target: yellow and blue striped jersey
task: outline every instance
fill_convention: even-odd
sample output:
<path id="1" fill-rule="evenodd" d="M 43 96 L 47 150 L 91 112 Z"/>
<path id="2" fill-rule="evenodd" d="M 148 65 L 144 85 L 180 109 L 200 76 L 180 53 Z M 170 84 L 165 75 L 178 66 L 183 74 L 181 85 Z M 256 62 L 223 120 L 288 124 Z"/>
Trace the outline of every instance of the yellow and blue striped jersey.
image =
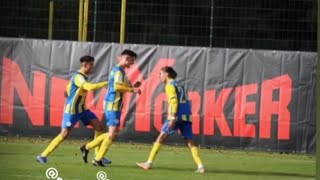
<path id="1" fill-rule="evenodd" d="M 187 92 L 186 92 L 184 87 L 180 85 L 177 81 L 173 80 L 172 80 L 166 84 L 165 89 L 166 94 L 168 99 L 168 114 L 171 115 L 176 115 L 178 118 L 178 120 L 188 121 L 192 121 L 191 114 L 191 105 L 188 96 Z"/>
<path id="2" fill-rule="evenodd" d="M 65 113 L 74 114 L 80 113 L 86 110 L 85 103 L 86 96 L 88 91 L 82 88 L 85 82 L 87 82 L 88 78 L 86 75 L 78 71 L 72 76 L 70 81 L 67 86 L 67 93 L 68 95 L 65 106 L 65 110 L 64 111 Z"/>
<path id="3" fill-rule="evenodd" d="M 109 78 L 108 92 L 105 97 L 104 105 L 104 109 L 108 111 L 122 112 L 121 111 L 121 110 L 123 102 L 123 96 L 125 92 L 132 92 L 133 90 L 132 85 L 130 84 L 123 68 L 118 65 L 114 67 L 110 73 Z"/>

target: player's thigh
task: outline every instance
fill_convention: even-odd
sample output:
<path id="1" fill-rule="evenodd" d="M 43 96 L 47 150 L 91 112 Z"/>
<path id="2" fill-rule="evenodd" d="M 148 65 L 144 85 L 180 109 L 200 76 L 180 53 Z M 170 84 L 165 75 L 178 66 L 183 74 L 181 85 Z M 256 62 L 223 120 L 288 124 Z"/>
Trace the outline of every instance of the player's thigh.
<path id="1" fill-rule="evenodd" d="M 103 131 L 104 129 L 104 127 L 102 123 L 97 119 L 93 119 L 89 121 L 88 124 L 93 127 L 96 131 Z"/>
<path id="2" fill-rule="evenodd" d="M 188 121 L 182 121 L 179 125 L 179 129 L 181 133 L 181 135 L 184 139 L 188 140 L 191 139 L 192 141 L 193 137 L 192 124 L 192 123 Z"/>
<path id="3" fill-rule="evenodd" d="M 98 120 L 97 116 L 92 112 L 89 110 L 87 110 L 80 113 L 80 118 L 83 124 L 86 125 L 90 125 L 96 130 L 102 131 L 101 130 L 103 129 L 101 124 Z"/>
<path id="4" fill-rule="evenodd" d="M 64 129 L 73 128 L 80 118 L 79 114 L 74 114 L 64 113 L 63 116 L 62 125 L 61 123 L 61 128 Z"/>
<path id="5" fill-rule="evenodd" d="M 171 129 L 169 129 L 169 126 L 170 120 L 166 120 L 163 125 L 161 129 L 161 133 L 165 134 L 170 135 L 176 132 L 176 131 L 178 127 L 175 125 L 175 127 Z"/>
<path id="6" fill-rule="evenodd" d="M 111 127 L 109 126 L 115 127 L 119 127 L 120 125 L 120 120 L 121 114 L 120 112 L 112 111 L 105 111 L 106 122 L 106 126 Z"/>

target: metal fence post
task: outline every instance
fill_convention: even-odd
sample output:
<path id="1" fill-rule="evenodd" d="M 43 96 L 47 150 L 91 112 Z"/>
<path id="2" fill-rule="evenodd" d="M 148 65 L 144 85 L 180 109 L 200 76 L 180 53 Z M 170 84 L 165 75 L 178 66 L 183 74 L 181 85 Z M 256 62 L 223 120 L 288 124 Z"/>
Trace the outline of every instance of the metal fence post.
<path id="1" fill-rule="evenodd" d="M 213 35 L 213 18 L 214 4 L 214 0 L 211 0 L 211 6 L 210 21 L 210 37 L 209 35 L 210 41 L 209 46 L 212 47 Z"/>
<path id="2" fill-rule="evenodd" d="M 83 0 L 79 0 L 79 15 L 78 30 L 78 41 L 82 41 L 82 37 L 83 25 L 83 3 L 84 5 Z"/>
<path id="3" fill-rule="evenodd" d="M 94 15 L 93 30 L 93 39 L 94 43 L 96 40 L 96 26 L 97 22 L 96 24 L 97 18 L 97 0 L 95 0 L 94 5 Z"/>
<path id="4" fill-rule="evenodd" d="M 49 5 L 49 17 L 48 32 L 48 39 L 50 40 L 52 39 L 53 25 L 53 21 L 54 5 L 54 1 L 52 0 L 50 0 Z"/>
<path id="5" fill-rule="evenodd" d="M 120 44 L 123 44 L 125 41 L 125 31 L 126 15 L 126 0 L 122 0 L 121 7 L 121 19 L 120 34 Z"/>
<path id="6" fill-rule="evenodd" d="M 84 9 L 83 13 L 84 11 L 83 16 L 83 27 L 82 34 L 83 32 L 82 37 L 82 41 L 87 41 L 87 31 L 88 21 L 89 5 L 89 0 L 84 0 Z"/>
<path id="7" fill-rule="evenodd" d="M 318 53 L 317 62 L 316 89 L 316 131 L 316 179 L 319 180 L 320 180 L 320 109 L 319 111 L 320 103 L 320 54 L 319 56 L 320 48 L 320 6 L 320 0 L 316 1 L 318 2 L 317 7 L 318 5 L 317 18 L 317 49 Z"/>

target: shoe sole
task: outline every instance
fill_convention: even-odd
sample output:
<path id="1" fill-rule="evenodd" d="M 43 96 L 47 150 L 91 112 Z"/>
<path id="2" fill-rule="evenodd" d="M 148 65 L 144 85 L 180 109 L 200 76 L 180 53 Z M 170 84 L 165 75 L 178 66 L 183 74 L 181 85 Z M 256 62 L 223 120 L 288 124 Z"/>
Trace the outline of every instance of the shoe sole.
<path id="1" fill-rule="evenodd" d="M 98 167 L 106 167 L 104 165 L 102 166 L 98 164 L 94 163 L 93 162 L 93 166 Z"/>
<path id="2" fill-rule="evenodd" d="M 113 164 L 111 162 L 109 163 L 103 163 L 104 165 L 108 165 Z M 94 164 L 96 163 L 92 162 L 90 163 Z"/>
<path id="3" fill-rule="evenodd" d="M 204 174 L 205 173 L 204 169 L 203 171 L 196 170 L 198 171 L 195 171 L 195 172 L 200 174 Z"/>
<path id="4" fill-rule="evenodd" d="M 42 164 L 44 164 L 48 162 L 46 161 L 42 161 L 37 158 L 36 161 Z"/>

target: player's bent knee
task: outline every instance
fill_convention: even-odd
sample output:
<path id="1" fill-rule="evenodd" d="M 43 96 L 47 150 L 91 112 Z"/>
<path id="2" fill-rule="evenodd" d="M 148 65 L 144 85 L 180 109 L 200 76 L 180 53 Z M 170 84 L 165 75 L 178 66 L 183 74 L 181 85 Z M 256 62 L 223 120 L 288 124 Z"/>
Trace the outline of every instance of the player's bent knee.
<path id="1" fill-rule="evenodd" d="M 160 134 L 157 139 L 157 142 L 162 144 L 165 140 L 167 136 L 168 135 L 164 133 L 160 133 Z"/>
<path id="2" fill-rule="evenodd" d="M 187 146 L 190 148 L 195 147 L 195 146 L 192 140 L 187 139 Z"/>
<path id="3" fill-rule="evenodd" d="M 109 135 L 110 140 L 112 140 L 112 141 L 116 139 L 117 135 L 117 133 L 113 133 Z"/>
<path id="4" fill-rule="evenodd" d="M 103 124 L 102 126 L 102 122 L 101 124 L 96 118 L 94 121 L 93 119 L 90 123 L 91 126 L 97 131 L 103 131 L 104 129 Z"/>
<path id="5" fill-rule="evenodd" d="M 64 139 L 65 139 L 69 136 L 71 129 L 62 129 L 60 134 L 63 138 Z"/>
<path id="6" fill-rule="evenodd" d="M 62 138 L 65 139 L 68 137 L 69 133 L 65 132 L 64 132 L 62 133 L 61 134 Z"/>
<path id="7" fill-rule="evenodd" d="M 95 130 L 98 131 L 103 131 L 104 130 L 102 125 L 99 125 L 95 127 Z"/>
<path id="8" fill-rule="evenodd" d="M 193 148 L 195 146 L 193 144 L 189 144 L 188 142 L 187 146 L 190 148 Z"/>

